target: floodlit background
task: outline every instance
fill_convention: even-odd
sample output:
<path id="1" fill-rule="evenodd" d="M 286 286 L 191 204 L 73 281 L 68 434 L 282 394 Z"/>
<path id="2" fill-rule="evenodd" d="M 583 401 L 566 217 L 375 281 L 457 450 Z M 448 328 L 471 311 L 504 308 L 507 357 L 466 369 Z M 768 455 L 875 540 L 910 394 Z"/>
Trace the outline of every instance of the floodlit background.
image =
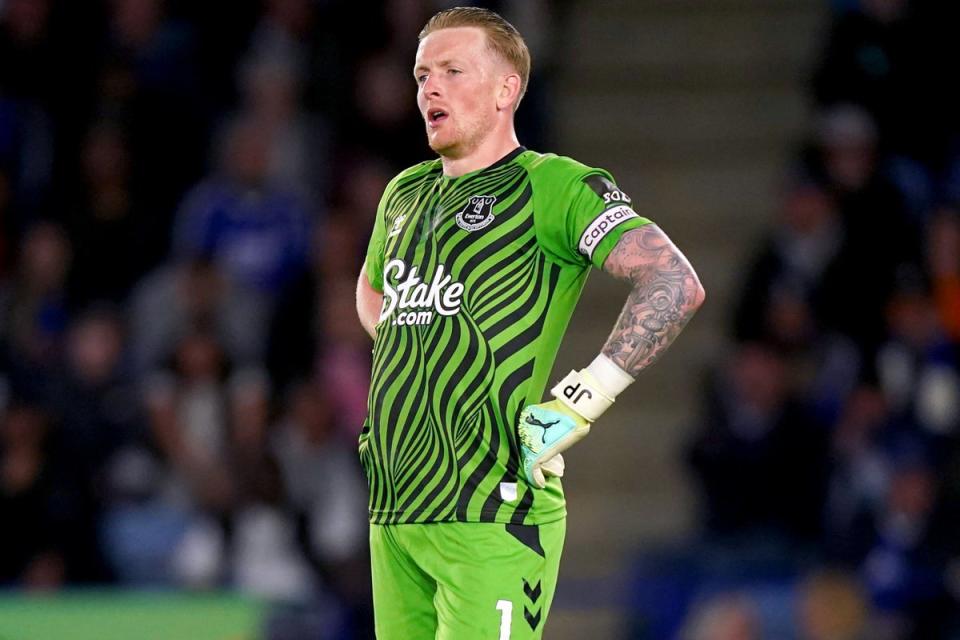
<path id="1" fill-rule="evenodd" d="M 396 171 L 431 156 L 415 106 L 411 68 L 419 27 L 445 3 L 424 0 L 0 0 L 0 586 L 0 638 L 371 639 L 364 482 L 354 446 L 365 411 L 370 344 L 355 318 L 352 293 L 380 193 Z M 658 222 L 687 254 L 707 288 L 707 303 L 669 353 L 637 382 L 567 458 L 568 538 L 547 639 L 822 640 L 960 639 L 960 376 L 960 112 L 955 95 L 957 11 L 948 0 L 506 0 L 487 4 L 518 25 L 534 52 L 534 77 L 518 116 L 522 143 L 610 169 L 640 212 Z M 599 351 L 628 291 L 596 273 L 575 316 L 554 373 L 585 365 Z"/>

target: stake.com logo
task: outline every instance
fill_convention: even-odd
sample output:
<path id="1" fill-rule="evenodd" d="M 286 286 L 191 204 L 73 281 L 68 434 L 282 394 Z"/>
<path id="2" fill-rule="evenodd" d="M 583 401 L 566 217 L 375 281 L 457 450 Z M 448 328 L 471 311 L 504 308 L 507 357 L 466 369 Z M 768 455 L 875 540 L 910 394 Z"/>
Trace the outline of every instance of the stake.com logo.
<path id="1" fill-rule="evenodd" d="M 391 321 L 394 325 L 423 325 L 431 323 L 435 313 L 444 316 L 452 316 L 459 312 L 464 285 L 453 280 L 452 276 L 446 274 L 444 264 L 438 264 L 434 274 L 428 283 L 418 276 L 416 265 L 408 268 L 402 260 L 396 259 L 389 262 L 384 268 L 384 296 L 380 319 L 380 323 L 398 311 Z M 395 287 L 390 284 L 392 276 L 398 283 Z"/>

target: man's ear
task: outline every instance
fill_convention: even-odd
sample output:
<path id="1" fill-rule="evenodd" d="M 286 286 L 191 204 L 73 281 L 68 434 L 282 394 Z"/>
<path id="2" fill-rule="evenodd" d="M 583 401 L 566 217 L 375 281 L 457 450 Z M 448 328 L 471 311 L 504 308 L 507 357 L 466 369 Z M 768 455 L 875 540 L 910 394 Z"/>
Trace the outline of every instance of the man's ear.
<path id="1" fill-rule="evenodd" d="M 515 109 L 519 96 L 521 84 L 521 80 L 519 75 L 515 73 L 510 73 L 502 77 L 497 97 L 497 110 L 511 110 Z"/>

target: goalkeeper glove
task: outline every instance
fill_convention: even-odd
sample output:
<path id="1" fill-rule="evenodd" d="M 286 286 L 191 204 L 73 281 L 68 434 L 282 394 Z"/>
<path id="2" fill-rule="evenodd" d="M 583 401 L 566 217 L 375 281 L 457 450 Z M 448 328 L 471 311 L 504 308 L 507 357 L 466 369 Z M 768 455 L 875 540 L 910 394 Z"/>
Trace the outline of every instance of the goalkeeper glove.
<path id="1" fill-rule="evenodd" d="M 565 465 L 561 453 L 580 440 L 589 433 L 591 423 L 613 404 L 615 397 L 634 380 L 605 356 L 599 355 L 589 367 L 578 372 L 572 371 L 550 391 L 556 400 L 528 406 L 521 412 L 518 432 L 520 441 L 523 470 L 528 482 L 540 489 L 546 486 L 546 476 L 562 476 Z"/>

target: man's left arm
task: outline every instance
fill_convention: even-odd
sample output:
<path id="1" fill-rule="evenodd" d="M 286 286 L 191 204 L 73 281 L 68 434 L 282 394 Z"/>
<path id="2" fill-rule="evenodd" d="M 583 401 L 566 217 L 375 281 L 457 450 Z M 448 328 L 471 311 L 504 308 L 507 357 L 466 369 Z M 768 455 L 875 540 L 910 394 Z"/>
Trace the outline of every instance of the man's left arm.
<path id="1" fill-rule="evenodd" d="M 563 476 L 564 464 L 561 453 L 587 435 L 590 427 L 642 370 L 656 361 L 675 339 L 705 299 L 705 291 L 688 260 L 656 225 L 650 223 L 625 231 L 603 263 L 603 269 L 615 277 L 628 281 L 633 287 L 614 329 L 597 358 L 585 369 L 572 371 L 551 390 L 554 400 L 525 407 L 521 413 L 519 429 L 524 472 L 529 482 L 538 487 L 546 486 L 546 475 Z"/>
<path id="2" fill-rule="evenodd" d="M 676 338 L 704 301 L 705 293 L 697 275 L 687 259 L 660 228 L 651 223 L 625 232 L 604 262 L 603 269 L 615 277 L 628 282 L 633 286 L 615 327 L 602 349 L 602 354 L 630 376 L 635 377 L 644 369 L 655 362 Z"/>

